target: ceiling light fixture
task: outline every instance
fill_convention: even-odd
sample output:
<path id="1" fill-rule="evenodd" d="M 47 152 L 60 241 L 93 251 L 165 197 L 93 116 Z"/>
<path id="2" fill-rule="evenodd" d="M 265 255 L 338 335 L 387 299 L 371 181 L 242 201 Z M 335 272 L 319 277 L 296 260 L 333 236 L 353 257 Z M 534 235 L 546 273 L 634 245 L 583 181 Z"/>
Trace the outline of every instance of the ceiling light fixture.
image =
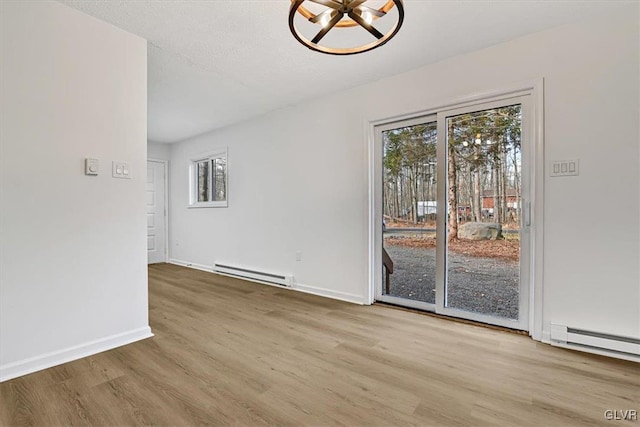
<path id="1" fill-rule="evenodd" d="M 386 43 L 396 34 L 402 25 L 404 18 L 404 6 L 402 0 L 389 0 L 377 9 L 371 0 L 291 0 L 289 15 L 289 28 L 296 39 L 301 43 L 311 49 L 323 53 L 337 55 L 349 55 L 369 51 Z M 357 35 L 359 42 L 354 46 L 330 46 L 321 44 L 327 34 L 334 28 L 346 29 L 354 27 L 361 27 L 369 33 L 368 38 L 374 37 L 374 41 L 366 41 L 362 43 L 361 35 Z M 301 16 L 313 25 L 302 32 L 300 25 L 296 25 L 296 18 Z M 311 33 L 309 39 L 303 33 Z M 390 21 L 383 25 L 381 21 Z M 378 23 L 383 32 L 377 28 Z M 337 42 L 335 36 L 332 41 Z"/>

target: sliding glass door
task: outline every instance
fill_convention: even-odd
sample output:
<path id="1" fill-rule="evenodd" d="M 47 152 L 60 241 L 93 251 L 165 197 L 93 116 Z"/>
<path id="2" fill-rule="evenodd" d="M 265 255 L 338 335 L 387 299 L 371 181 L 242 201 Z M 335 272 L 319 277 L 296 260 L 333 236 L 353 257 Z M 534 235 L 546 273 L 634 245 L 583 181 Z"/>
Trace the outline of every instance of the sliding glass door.
<path id="1" fill-rule="evenodd" d="M 528 330 L 529 274 L 529 125 L 528 96 L 521 96 L 441 111 L 433 115 L 384 125 L 376 128 L 381 158 L 381 235 L 382 249 L 379 255 L 382 271 L 377 300 L 517 329 Z"/>

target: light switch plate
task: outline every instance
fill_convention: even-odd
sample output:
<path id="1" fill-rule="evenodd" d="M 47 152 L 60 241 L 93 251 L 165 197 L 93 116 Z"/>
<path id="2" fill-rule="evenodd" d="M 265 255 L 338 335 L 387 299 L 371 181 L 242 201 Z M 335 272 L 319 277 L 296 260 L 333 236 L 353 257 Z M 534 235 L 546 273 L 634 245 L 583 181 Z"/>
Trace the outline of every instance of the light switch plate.
<path id="1" fill-rule="evenodd" d="M 551 161 L 550 166 L 550 177 L 575 176 L 579 176 L 579 159 L 571 159 L 567 160 L 561 160 Z"/>
<path id="2" fill-rule="evenodd" d="M 119 161 L 112 161 L 112 176 L 115 178 L 120 178 L 129 179 L 131 178 L 130 174 L 130 170 L 129 166 L 127 162 Z"/>
<path id="3" fill-rule="evenodd" d="M 97 176 L 99 172 L 99 159 L 85 158 L 84 167 L 85 165 L 85 172 L 84 170 L 85 175 L 93 176 Z"/>

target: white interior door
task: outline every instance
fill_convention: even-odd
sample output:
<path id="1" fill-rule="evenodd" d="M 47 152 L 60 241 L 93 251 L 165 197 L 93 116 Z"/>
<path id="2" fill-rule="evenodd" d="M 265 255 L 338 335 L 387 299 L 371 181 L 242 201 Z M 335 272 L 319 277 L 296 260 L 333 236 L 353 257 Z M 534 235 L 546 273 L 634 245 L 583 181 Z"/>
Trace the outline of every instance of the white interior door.
<path id="1" fill-rule="evenodd" d="M 148 253 L 148 264 L 161 263 L 166 261 L 166 221 L 165 202 L 166 194 L 165 190 L 166 186 L 166 166 L 165 162 L 149 161 L 147 163 L 147 231 Z"/>

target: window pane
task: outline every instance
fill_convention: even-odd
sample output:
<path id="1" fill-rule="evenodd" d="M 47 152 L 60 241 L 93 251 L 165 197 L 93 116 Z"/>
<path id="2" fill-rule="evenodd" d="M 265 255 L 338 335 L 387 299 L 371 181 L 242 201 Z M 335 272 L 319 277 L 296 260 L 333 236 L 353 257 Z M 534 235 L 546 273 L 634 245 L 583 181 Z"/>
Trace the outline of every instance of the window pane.
<path id="1" fill-rule="evenodd" d="M 383 295 L 430 303 L 435 303 L 436 275 L 436 266 L 437 154 L 437 122 L 429 122 L 385 131 L 382 133 L 383 142 L 383 220 L 381 226 L 383 230 Z"/>
<path id="2" fill-rule="evenodd" d="M 205 160 L 196 163 L 197 175 L 197 202 L 209 202 L 209 162 Z"/>
<path id="3" fill-rule="evenodd" d="M 522 118 L 521 104 L 473 112 L 447 118 L 449 197 L 449 237 L 447 246 L 445 306 L 473 313 L 516 320 L 519 318 L 520 288 L 520 240 L 522 172 L 521 144 Z"/>
<path id="4" fill-rule="evenodd" d="M 213 201 L 226 201 L 227 168 L 226 167 L 226 158 L 222 157 L 220 158 L 216 158 L 211 161 L 212 165 L 213 175 Z"/>

